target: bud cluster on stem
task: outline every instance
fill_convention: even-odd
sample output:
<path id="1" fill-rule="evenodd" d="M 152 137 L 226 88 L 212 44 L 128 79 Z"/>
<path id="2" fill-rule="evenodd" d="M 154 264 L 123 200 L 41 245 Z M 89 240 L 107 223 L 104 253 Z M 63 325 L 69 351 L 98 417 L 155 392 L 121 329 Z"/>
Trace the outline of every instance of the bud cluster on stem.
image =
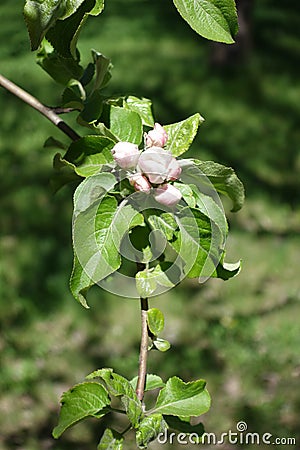
<path id="1" fill-rule="evenodd" d="M 129 142 L 118 142 L 112 150 L 113 157 L 118 166 L 123 169 L 131 171 L 129 177 L 130 184 L 134 186 L 135 190 L 148 194 L 152 191 L 154 197 L 157 202 L 170 207 L 175 206 L 180 200 L 182 196 L 179 190 L 169 182 L 179 179 L 181 172 L 181 168 L 178 162 L 169 151 L 163 148 L 167 142 L 168 136 L 164 128 L 160 124 L 155 123 L 154 128 L 144 135 L 145 148 L 142 152 L 137 145 Z"/>

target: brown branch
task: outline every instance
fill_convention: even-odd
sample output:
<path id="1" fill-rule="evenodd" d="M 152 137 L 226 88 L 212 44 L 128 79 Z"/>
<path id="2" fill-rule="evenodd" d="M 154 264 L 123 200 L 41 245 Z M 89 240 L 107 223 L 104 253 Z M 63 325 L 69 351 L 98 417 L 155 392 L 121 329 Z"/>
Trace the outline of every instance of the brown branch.
<path id="1" fill-rule="evenodd" d="M 148 303 L 148 298 L 140 298 L 141 310 L 141 340 L 140 347 L 139 364 L 138 377 L 136 391 L 137 396 L 141 402 L 143 400 L 145 387 L 146 383 L 147 369 L 148 347 L 148 340 L 149 336 L 148 333 L 147 316 L 147 312 L 149 308 Z"/>
<path id="2" fill-rule="evenodd" d="M 75 141 L 81 137 L 67 124 L 50 108 L 44 105 L 38 100 L 30 94 L 0 74 L 0 85 L 7 90 L 36 110 L 48 119 L 72 140 Z"/>

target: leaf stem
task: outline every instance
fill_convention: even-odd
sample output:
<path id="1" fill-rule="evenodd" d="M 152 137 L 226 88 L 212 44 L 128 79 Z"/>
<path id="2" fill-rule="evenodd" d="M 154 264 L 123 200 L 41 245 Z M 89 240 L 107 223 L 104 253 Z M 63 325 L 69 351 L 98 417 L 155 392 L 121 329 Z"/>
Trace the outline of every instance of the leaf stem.
<path id="1" fill-rule="evenodd" d="M 55 125 L 73 141 L 80 139 L 80 136 L 67 124 L 50 108 L 44 105 L 37 99 L 33 96 L 0 74 L 0 85 L 7 90 L 36 110 L 43 115 Z"/>
<path id="2" fill-rule="evenodd" d="M 145 387 L 146 383 L 147 367 L 148 349 L 148 337 L 147 312 L 149 308 L 148 302 L 148 298 L 140 298 L 141 312 L 141 340 L 140 347 L 139 364 L 138 377 L 136 391 L 137 396 L 141 402 L 143 400 Z"/>

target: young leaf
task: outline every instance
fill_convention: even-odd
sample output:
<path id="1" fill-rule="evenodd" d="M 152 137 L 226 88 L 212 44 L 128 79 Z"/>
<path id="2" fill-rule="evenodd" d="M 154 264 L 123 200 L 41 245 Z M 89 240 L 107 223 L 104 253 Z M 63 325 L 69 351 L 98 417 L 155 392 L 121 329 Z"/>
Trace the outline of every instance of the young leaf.
<path id="1" fill-rule="evenodd" d="M 163 235 L 169 241 L 173 239 L 175 231 L 178 227 L 176 221 L 171 213 L 163 213 L 158 210 L 150 210 L 150 214 L 147 214 L 147 219 L 153 231 L 160 230 Z"/>
<path id="2" fill-rule="evenodd" d="M 102 368 L 104 369 L 99 369 L 93 372 L 85 378 L 90 379 L 100 378 L 104 381 L 107 387 L 109 393 L 114 396 L 119 396 L 126 395 L 134 399 L 137 399 L 134 389 L 131 384 L 127 379 L 120 375 L 116 373 L 110 368 Z"/>
<path id="3" fill-rule="evenodd" d="M 123 406 L 124 407 L 128 418 L 133 427 L 133 428 L 137 428 L 143 415 L 143 411 L 141 402 L 140 401 L 135 395 L 134 399 L 132 396 L 124 395 L 121 398 L 121 402 Z"/>
<path id="4" fill-rule="evenodd" d="M 143 449 L 147 448 L 149 443 L 157 438 L 158 435 L 164 431 L 167 427 L 167 425 L 162 415 L 163 414 L 152 414 L 144 418 L 140 423 L 136 433 L 136 441 L 138 448 Z"/>
<path id="5" fill-rule="evenodd" d="M 189 207 L 191 207 L 195 208 L 196 206 L 196 201 L 195 196 L 193 190 L 190 185 L 184 184 L 179 182 L 175 182 L 174 185 L 181 193 L 182 195 L 182 197 Z"/>
<path id="6" fill-rule="evenodd" d="M 77 9 L 85 0 L 67 0 L 63 2 L 57 2 L 57 0 L 26 0 L 24 8 L 24 16 L 30 38 L 32 50 L 36 50 L 39 46 L 48 29 L 55 24 L 57 19 L 65 19 L 73 14 Z"/>
<path id="7" fill-rule="evenodd" d="M 61 408 L 58 425 L 53 429 L 53 437 L 58 438 L 65 430 L 79 421 L 89 416 L 100 417 L 104 416 L 107 412 L 104 408 L 110 404 L 110 399 L 106 390 L 100 383 L 90 382 L 85 382 L 75 386 L 63 394 L 61 400 Z"/>
<path id="8" fill-rule="evenodd" d="M 162 352 L 165 352 L 169 350 L 171 346 L 169 341 L 159 338 L 157 338 L 153 340 L 153 344 L 156 349 Z"/>
<path id="9" fill-rule="evenodd" d="M 170 151 L 175 157 L 179 156 L 188 150 L 197 133 L 198 128 L 200 123 L 202 123 L 204 119 L 200 116 L 201 115 L 197 113 L 192 116 L 180 122 L 174 123 L 169 125 L 165 125 L 164 128 L 168 135 L 168 139 L 166 145 L 166 149 Z"/>
<path id="10" fill-rule="evenodd" d="M 199 187 L 199 182 L 201 187 L 206 185 L 210 191 L 209 181 L 216 190 L 216 191 L 229 197 L 233 203 L 232 211 L 235 212 L 241 208 L 244 202 L 244 189 L 243 185 L 231 167 L 227 167 L 211 161 L 203 161 L 187 159 L 184 159 L 179 162 L 182 168 L 181 179 L 183 183 L 194 184 Z"/>
<path id="11" fill-rule="evenodd" d="M 123 448 L 123 444 L 124 438 L 118 433 L 114 430 L 110 429 L 106 429 L 97 447 L 97 450 L 122 450 Z"/>
<path id="12" fill-rule="evenodd" d="M 199 380 L 186 383 L 177 377 L 172 377 L 167 382 L 165 387 L 160 392 L 155 406 L 152 411 L 156 413 L 158 412 L 166 415 L 183 416 L 197 416 L 207 412 L 210 406 L 210 396 L 205 388 L 206 382 L 203 380 Z"/>
<path id="13" fill-rule="evenodd" d="M 233 38 L 238 29 L 237 14 L 234 0 L 172 0 L 180 14 L 197 33 L 206 38 L 219 42 L 230 44 L 234 42 Z"/>
<path id="14" fill-rule="evenodd" d="M 138 98 L 133 96 L 129 96 L 124 99 L 123 106 L 128 109 L 132 111 L 134 111 L 138 113 L 142 120 L 142 124 L 145 126 L 152 127 L 154 126 L 154 121 L 151 108 L 152 104 L 150 100 L 146 98 Z"/>
<path id="15" fill-rule="evenodd" d="M 142 131 L 142 121 L 139 114 L 137 112 L 129 110 L 128 109 L 116 106 L 111 106 L 110 115 L 110 129 L 113 134 L 118 137 L 120 141 L 125 141 L 133 143 L 139 145 L 142 140 L 143 129 Z"/>
<path id="16" fill-rule="evenodd" d="M 148 391 L 160 388 L 165 386 L 165 384 L 159 376 L 151 374 L 147 374 L 146 381 L 145 392 Z M 136 389 L 138 377 L 136 375 L 130 382 L 134 390 Z"/>
<path id="17" fill-rule="evenodd" d="M 145 269 L 145 270 L 137 272 L 136 277 L 135 275 L 136 281 L 136 287 L 139 294 L 141 298 L 147 298 L 151 296 L 157 288 L 157 284 L 153 270 L 149 269 Z"/>
<path id="18" fill-rule="evenodd" d="M 148 326 L 151 332 L 156 336 L 163 330 L 164 326 L 164 318 L 163 314 L 159 309 L 155 308 L 152 308 L 147 311 L 147 320 Z"/>
<path id="19" fill-rule="evenodd" d="M 142 409 L 142 405 L 137 396 L 130 382 L 125 378 L 118 374 L 114 373 L 112 369 L 106 368 L 95 371 L 86 377 L 89 379 L 99 377 L 106 383 L 107 389 L 110 395 L 117 396 L 121 396 L 121 401 L 125 409 L 128 418 L 134 428 L 137 427 L 141 417 L 143 413 Z"/>
<path id="20" fill-rule="evenodd" d="M 102 54 L 94 50 L 92 50 L 92 55 L 96 71 L 96 74 L 95 81 L 93 89 L 94 91 L 103 88 L 107 83 L 111 77 L 110 69 L 112 68 L 111 60 Z"/>
<path id="21" fill-rule="evenodd" d="M 105 137 L 92 135 L 94 136 L 85 136 L 71 144 L 64 158 L 66 160 L 72 163 L 76 166 L 75 170 L 77 174 L 83 177 L 89 177 L 98 173 L 101 172 L 103 165 L 114 162 L 111 150 L 115 143 L 110 139 Z"/>

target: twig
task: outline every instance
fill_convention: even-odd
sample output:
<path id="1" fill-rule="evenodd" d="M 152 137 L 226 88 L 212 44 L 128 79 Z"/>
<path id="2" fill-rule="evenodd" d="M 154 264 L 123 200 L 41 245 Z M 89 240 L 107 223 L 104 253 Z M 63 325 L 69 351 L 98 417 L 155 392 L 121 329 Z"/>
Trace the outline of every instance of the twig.
<path id="1" fill-rule="evenodd" d="M 136 391 L 137 396 L 141 402 L 143 400 L 146 381 L 147 369 L 148 345 L 148 337 L 147 312 L 149 308 L 148 302 L 148 298 L 140 298 L 141 310 L 141 340 L 140 347 L 139 364 L 138 377 Z"/>
<path id="2" fill-rule="evenodd" d="M 68 125 L 50 108 L 44 105 L 38 100 L 30 94 L 0 74 L 0 85 L 20 99 L 42 114 L 56 126 L 72 140 L 75 141 L 81 137 Z"/>

